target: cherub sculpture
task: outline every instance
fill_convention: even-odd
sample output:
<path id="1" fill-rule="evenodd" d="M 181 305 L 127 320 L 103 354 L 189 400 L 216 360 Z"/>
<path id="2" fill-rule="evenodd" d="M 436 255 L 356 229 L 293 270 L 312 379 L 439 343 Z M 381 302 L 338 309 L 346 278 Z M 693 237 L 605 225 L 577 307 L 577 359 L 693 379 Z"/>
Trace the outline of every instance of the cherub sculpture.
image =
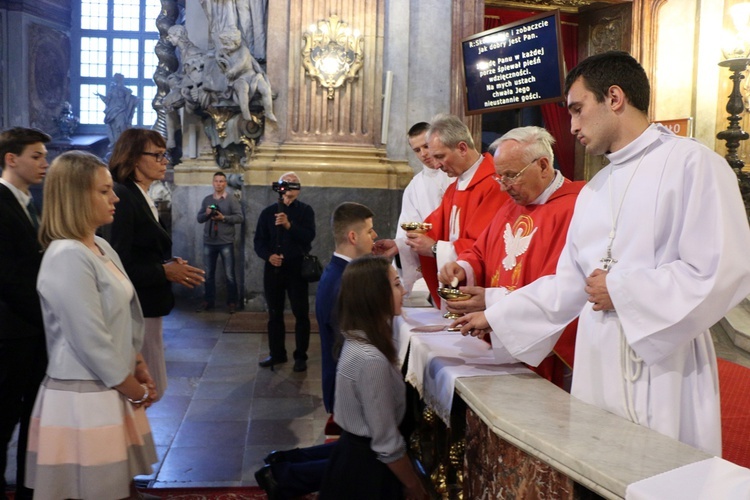
<path id="1" fill-rule="evenodd" d="M 253 120 L 249 109 L 249 102 L 256 91 L 260 93 L 266 119 L 276 122 L 277 120 L 273 112 L 272 90 L 266 75 L 248 49 L 242 42 L 241 32 L 235 28 L 230 28 L 220 33 L 218 38 L 221 44 L 216 51 L 216 62 L 227 78 L 230 86 L 234 91 L 232 97 L 241 110 L 243 118 L 248 121 Z"/>

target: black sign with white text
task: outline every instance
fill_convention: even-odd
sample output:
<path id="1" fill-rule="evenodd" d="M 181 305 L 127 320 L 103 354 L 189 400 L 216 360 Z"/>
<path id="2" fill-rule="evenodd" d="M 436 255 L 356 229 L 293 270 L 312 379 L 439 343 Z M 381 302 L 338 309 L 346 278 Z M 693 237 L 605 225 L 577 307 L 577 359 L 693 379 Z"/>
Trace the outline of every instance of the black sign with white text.
<path id="1" fill-rule="evenodd" d="M 491 29 L 462 40 L 462 47 L 467 97 L 467 115 L 536 105 L 563 100 L 563 74 L 564 70 L 560 32 L 560 21 L 559 10 L 534 16 L 517 22 Z"/>

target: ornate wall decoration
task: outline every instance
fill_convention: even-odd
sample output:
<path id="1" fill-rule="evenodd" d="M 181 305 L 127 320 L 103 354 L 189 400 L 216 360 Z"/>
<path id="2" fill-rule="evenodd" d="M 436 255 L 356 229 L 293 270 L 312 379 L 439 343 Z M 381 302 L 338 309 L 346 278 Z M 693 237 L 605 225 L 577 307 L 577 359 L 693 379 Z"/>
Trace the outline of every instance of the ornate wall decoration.
<path id="1" fill-rule="evenodd" d="M 340 87 L 345 81 L 352 81 L 357 77 L 364 61 L 363 39 L 359 30 L 353 30 L 336 15 L 331 15 L 328 20 L 318 21 L 317 25 L 312 25 L 303 35 L 304 46 L 302 52 L 302 62 L 307 75 L 317 80 L 320 86 L 328 89 L 328 99 L 333 99 L 335 89 Z"/>
<path id="2" fill-rule="evenodd" d="M 621 47 L 621 41 L 623 37 L 623 27 L 624 23 L 622 19 L 618 17 L 603 17 L 597 25 L 592 26 L 590 41 L 589 41 L 591 50 L 590 54 L 600 53 L 611 50 L 619 50 Z"/>
<path id="3" fill-rule="evenodd" d="M 55 120 L 59 114 L 63 102 L 67 100 L 69 92 L 70 40 L 66 34 L 42 25 L 30 24 L 27 32 L 29 52 L 29 96 L 30 112 L 29 121 L 32 126 L 48 131 L 56 130 Z"/>
<path id="4" fill-rule="evenodd" d="M 268 139 L 281 142 L 370 146 L 379 143 L 382 115 L 381 110 L 383 78 L 383 52 L 385 0 L 289 0 L 288 18 L 274 25 L 288 33 L 288 38 L 282 43 L 269 39 L 269 54 L 284 51 L 283 58 L 288 61 L 287 65 L 270 68 L 272 79 L 279 84 L 279 100 L 285 108 L 285 126 Z M 334 14 L 360 30 L 362 38 L 363 62 L 358 78 L 343 83 L 334 93 L 333 98 L 329 99 L 328 90 L 306 75 L 301 48 L 305 45 L 303 35 L 312 24 L 322 19 L 328 19 Z"/>

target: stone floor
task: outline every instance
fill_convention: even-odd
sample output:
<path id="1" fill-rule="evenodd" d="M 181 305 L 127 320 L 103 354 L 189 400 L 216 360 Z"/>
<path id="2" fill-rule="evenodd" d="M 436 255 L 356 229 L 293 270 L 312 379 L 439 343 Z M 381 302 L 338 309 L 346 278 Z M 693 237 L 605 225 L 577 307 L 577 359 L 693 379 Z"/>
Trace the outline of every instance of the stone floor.
<path id="1" fill-rule="evenodd" d="M 268 355 L 266 335 L 221 333 L 229 315 L 221 309 L 197 314 L 185 305 L 176 309 L 163 321 L 169 386 L 166 395 L 147 412 L 152 427 L 160 462 L 154 466 L 154 475 L 138 477 L 154 487 L 255 486 L 254 472 L 262 466 L 264 456 L 272 450 L 307 446 L 323 443 L 325 438 L 323 431 L 327 418 L 321 396 L 320 344 L 318 334 L 311 335 L 307 372 L 297 373 L 292 371 L 293 362 L 280 365 L 273 371 L 258 367 L 258 361 Z M 15 482 L 15 452 L 10 457 L 6 477 L 10 484 Z M 290 359 L 294 346 L 294 336 L 288 333 L 286 343 Z M 10 448 L 15 451 L 15 441 Z"/>

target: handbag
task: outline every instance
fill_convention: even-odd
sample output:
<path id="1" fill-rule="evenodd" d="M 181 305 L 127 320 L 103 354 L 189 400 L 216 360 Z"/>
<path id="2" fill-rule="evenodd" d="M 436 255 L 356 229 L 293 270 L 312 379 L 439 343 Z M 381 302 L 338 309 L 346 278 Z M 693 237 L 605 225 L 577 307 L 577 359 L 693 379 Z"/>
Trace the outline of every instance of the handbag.
<path id="1" fill-rule="evenodd" d="M 301 267 L 301 277 L 308 282 L 316 282 L 320 280 L 323 272 L 323 267 L 316 255 L 309 254 L 304 254 Z"/>

